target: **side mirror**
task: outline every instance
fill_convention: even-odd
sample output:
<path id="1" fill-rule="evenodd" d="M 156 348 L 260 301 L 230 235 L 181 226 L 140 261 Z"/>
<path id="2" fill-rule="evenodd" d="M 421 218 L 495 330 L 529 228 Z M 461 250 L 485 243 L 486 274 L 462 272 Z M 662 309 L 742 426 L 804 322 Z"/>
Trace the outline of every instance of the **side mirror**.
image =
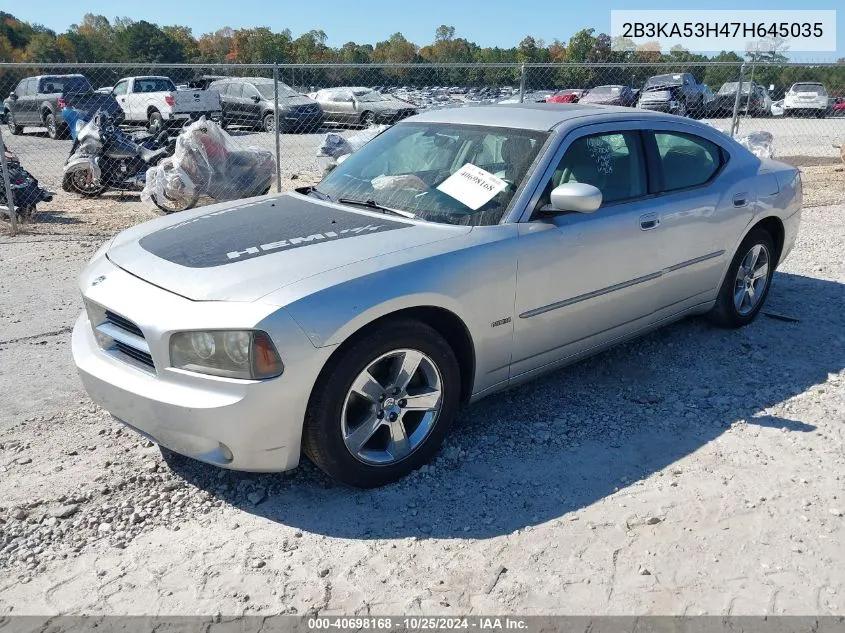
<path id="1" fill-rule="evenodd" d="M 9 98 L 13 100 L 16 100 L 18 97 L 16 93 L 16 92 L 13 91 L 9 93 Z"/>
<path id="2" fill-rule="evenodd" d="M 602 202 L 602 193 L 597 187 L 584 183 L 567 183 L 557 186 L 551 193 L 551 210 L 560 212 L 571 211 L 582 213 L 591 213 L 597 210 Z"/>
<path id="3" fill-rule="evenodd" d="M 253 95 L 251 98 L 253 102 L 258 103 L 261 99 L 262 98 L 258 95 Z"/>

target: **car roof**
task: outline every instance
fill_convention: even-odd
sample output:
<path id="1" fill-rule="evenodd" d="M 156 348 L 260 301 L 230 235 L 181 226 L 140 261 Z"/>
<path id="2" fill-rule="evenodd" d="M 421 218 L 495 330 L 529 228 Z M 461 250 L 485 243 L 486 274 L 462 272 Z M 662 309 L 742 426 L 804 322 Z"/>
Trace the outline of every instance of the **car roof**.
<path id="1" fill-rule="evenodd" d="M 678 118 L 660 113 L 617 106 L 582 104 L 518 103 L 514 104 L 499 104 L 449 108 L 427 111 L 405 120 L 411 121 L 481 125 L 540 131 L 549 131 L 569 121 L 586 117 L 599 117 L 609 120 L 639 119 L 647 118 L 675 120 Z"/>
<path id="2" fill-rule="evenodd" d="M 272 84 L 274 80 L 272 78 L 260 77 L 222 77 L 218 79 L 214 79 L 213 83 L 224 82 L 229 83 L 233 83 L 237 82 L 255 84 L 263 84 L 268 83 Z M 279 82 L 281 86 L 283 82 Z"/>

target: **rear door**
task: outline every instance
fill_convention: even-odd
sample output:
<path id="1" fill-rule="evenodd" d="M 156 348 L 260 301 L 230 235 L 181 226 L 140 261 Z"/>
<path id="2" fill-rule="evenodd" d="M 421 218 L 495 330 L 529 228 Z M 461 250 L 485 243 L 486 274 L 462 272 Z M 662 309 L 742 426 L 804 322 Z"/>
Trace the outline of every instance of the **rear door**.
<path id="1" fill-rule="evenodd" d="M 246 83 L 242 84 L 243 89 L 242 102 L 244 111 L 248 121 L 252 124 L 256 124 L 261 122 L 262 114 L 262 100 L 259 91 L 252 84 Z"/>
<path id="2" fill-rule="evenodd" d="M 127 121 L 135 121 L 128 96 L 128 88 L 129 80 L 125 79 L 116 83 L 112 90 L 112 94 L 123 111 Z"/>
<path id="3" fill-rule="evenodd" d="M 657 195 L 652 201 L 652 210 L 658 222 L 653 232 L 659 237 L 658 264 L 662 272 L 658 307 L 669 314 L 711 300 L 715 293 L 735 239 L 751 220 L 756 198 L 754 183 L 739 170 L 726 170 L 729 155 L 715 141 L 694 133 L 687 127 L 661 123 L 661 127 L 644 133 L 650 167 L 657 180 Z"/>
<path id="4" fill-rule="evenodd" d="M 238 125 L 254 125 L 255 123 L 250 111 L 246 105 L 246 100 L 244 97 L 244 88 L 246 84 L 239 82 L 233 82 L 228 85 L 227 96 L 232 114 L 232 118 L 231 123 Z"/>

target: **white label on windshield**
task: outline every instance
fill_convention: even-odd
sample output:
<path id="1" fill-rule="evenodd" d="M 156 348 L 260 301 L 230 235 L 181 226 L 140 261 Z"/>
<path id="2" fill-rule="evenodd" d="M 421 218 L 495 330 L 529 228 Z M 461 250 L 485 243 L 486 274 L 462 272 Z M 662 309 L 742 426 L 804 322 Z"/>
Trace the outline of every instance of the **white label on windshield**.
<path id="1" fill-rule="evenodd" d="M 439 185 L 437 189 L 461 202 L 473 210 L 477 210 L 489 201 L 498 193 L 504 190 L 509 185 L 506 181 L 470 163 L 467 163 Z"/>

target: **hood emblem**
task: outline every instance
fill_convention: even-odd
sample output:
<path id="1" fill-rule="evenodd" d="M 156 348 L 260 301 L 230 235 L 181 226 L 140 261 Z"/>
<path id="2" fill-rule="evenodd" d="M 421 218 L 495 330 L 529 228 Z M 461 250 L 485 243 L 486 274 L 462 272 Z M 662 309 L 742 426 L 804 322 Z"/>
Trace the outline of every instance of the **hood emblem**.
<path id="1" fill-rule="evenodd" d="M 106 275 L 101 275 L 97 277 L 91 282 L 91 286 L 95 286 L 102 282 L 106 279 Z"/>

